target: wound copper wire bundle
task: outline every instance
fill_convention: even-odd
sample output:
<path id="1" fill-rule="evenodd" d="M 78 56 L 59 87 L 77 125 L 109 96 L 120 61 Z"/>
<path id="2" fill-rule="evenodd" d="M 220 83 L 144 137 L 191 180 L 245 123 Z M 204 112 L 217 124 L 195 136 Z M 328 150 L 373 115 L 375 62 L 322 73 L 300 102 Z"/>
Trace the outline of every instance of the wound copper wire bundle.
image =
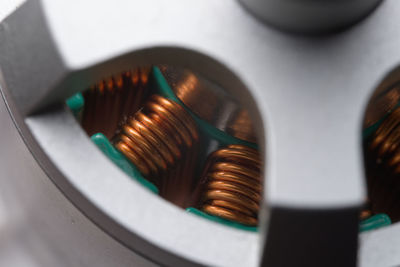
<path id="1" fill-rule="evenodd" d="M 82 126 L 88 134 L 90 136 L 96 133 L 101 132 L 110 139 L 113 136 L 119 124 L 138 110 L 146 97 L 147 87 L 149 76 L 150 68 L 144 67 L 116 75 L 101 81 L 84 92 L 83 94 L 85 102 L 82 119 Z"/>
<path id="2" fill-rule="evenodd" d="M 204 187 L 199 208 L 206 213 L 243 224 L 253 226 L 257 225 L 258 219 L 259 204 L 261 199 L 261 163 L 259 154 L 257 150 L 241 145 L 230 145 L 225 148 L 220 149 L 211 154 L 208 158 L 203 176 Z"/>
<path id="3" fill-rule="evenodd" d="M 198 140 L 199 138 L 196 124 L 186 110 L 175 102 L 166 98 L 157 95 L 153 95 L 148 99 L 143 108 L 132 117 L 127 120 L 126 124 L 121 126 L 118 134 L 114 140 L 115 147 L 121 152 L 136 166 L 143 176 L 155 184 L 160 190 L 160 195 L 165 198 L 178 205 L 184 206 L 186 200 L 184 196 L 191 188 Z"/>
<path id="4" fill-rule="evenodd" d="M 371 140 L 365 144 L 365 163 L 367 171 L 367 179 L 370 204 L 372 214 L 381 213 L 386 213 L 394 221 L 400 220 L 400 131 L 400 108 L 396 108 L 391 114 L 386 117 L 374 134 Z"/>

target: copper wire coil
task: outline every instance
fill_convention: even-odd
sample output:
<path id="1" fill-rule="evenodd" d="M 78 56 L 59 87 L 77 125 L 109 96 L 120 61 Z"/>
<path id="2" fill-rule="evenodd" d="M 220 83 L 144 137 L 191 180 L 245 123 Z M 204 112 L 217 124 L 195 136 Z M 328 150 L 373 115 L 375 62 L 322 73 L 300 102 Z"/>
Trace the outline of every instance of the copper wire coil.
<path id="1" fill-rule="evenodd" d="M 389 113 L 396 107 L 400 100 L 400 90 L 399 84 L 395 84 L 388 89 L 387 87 L 382 87 L 375 92 L 370 101 L 371 104 L 368 107 L 365 115 L 364 128 L 369 127 L 378 122 L 385 114 Z"/>
<path id="2" fill-rule="evenodd" d="M 365 209 L 361 211 L 360 214 L 360 220 L 364 220 L 372 216 L 372 211 L 369 209 Z"/>
<path id="3" fill-rule="evenodd" d="M 200 208 L 206 213 L 226 219 L 253 226 L 257 225 L 258 217 L 259 205 L 261 198 L 261 163 L 259 153 L 255 150 L 242 145 L 230 145 L 225 148 L 216 151 L 210 155 L 207 161 L 203 177 L 205 185 L 201 200 Z"/>
<path id="4" fill-rule="evenodd" d="M 132 115 L 140 108 L 142 103 L 146 97 L 147 87 L 150 70 L 149 66 L 141 68 L 136 68 L 135 70 L 122 73 L 101 81 L 87 90 L 83 93 L 85 104 L 82 117 L 82 126 L 88 134 L 90 136 L 96 133 L 101 132 L 109 138 L 113 136 L 120 123 L 124 121 L 127 117 Z"/>
<path id="5" fill-rule="evenodd" d="M 125 155 L 139 170 L 145 177 L 157 185 L 160 189 L 160 195 L 165 197 L 173 202 L 174 195 L 184 187 L 186 191 L 191 185 L 196 154 L 197 145 L 199 137 L 196 124 L 186 110 L 175 102 L 158 95 L 153 95 L 148 99 L 143 108 L 127 121 L 126 124 L 121 126 L 120 131 L 114 141 L 115 147 Z M 179 199 L 179 205 L 183 205 L 183 200 Z"/>
<path id="6" fill-rule="evenodd" d="M 397 108 L 385 119 L 375 133 L 372 141 L 371 142 L 370 149 L 375 150 L 375 149 L 379 149 L 379 154 L 383 154 L 388 146 L 390 146 L 390 140 L 393 140 L 393 136 L 392 138 L 390 138 L 390 134 L 395 130 L 400 122 L 400 108 Z"/>
<path id="7" fill-rule="evenodd" d="M 197 74 L 187 69 L 180 68 L 169 65 L 158 65 L 159 68 L 178 99 L 195 114 L 205 121 L 222 131 L 223 131 L 234 137 L 254 143 L 257 142 L 255 131 L 251 117 L 247 109 L 240 105 L 236 99 L 235 99 L 216 83 L 204 78 Z"/>
<path id="8" fill-rule="evenodd" d="M 367 171 L 367 175 L 368 193 L 370 201 L 370 208 L 371 214 L 386 213 L 394 221 L 400 220 L 400 209 L 398 208 L 400 204 L 400 108 L 397 108 L 389 115 L 385 119 L 373 135 L 371 140 L 366 143 L 364 148 L 365 154 L 365 163 Z"/>

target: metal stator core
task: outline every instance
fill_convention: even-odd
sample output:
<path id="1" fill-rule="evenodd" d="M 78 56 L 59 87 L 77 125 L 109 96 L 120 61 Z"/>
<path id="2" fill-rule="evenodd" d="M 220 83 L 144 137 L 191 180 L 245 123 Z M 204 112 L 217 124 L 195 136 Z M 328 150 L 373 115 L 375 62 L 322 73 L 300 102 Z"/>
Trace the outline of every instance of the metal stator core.
<path id="1" fill-rule="evenodd" d="M 400 91 L 399 87 L 400 31 L 396 21 L 400 14 L 400 4 L 395 0 L 325 0 L 244 0 L 196 1 L 170 0 L 124 1 L 76 1 L 26 0 L 0 23 L 0 87 L 2 98 L 0 106 L 0 237 L 0 265 L 11 266 L 383 266 L 400 266 L 400 197 Z"/>

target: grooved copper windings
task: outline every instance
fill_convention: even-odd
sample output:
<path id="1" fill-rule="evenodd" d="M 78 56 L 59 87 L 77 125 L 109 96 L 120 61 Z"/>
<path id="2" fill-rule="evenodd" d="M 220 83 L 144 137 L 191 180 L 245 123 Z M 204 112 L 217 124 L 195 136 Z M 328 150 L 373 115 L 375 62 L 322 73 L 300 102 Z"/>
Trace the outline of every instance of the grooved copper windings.
<path id="1" fill-rule="evenodd" d="M 235 99 L 216 84 L 212 82 L 202 78 L 191 71 L 165 65 L 159 65 L 160 69 L 171 86 L 176 96 L 195 114 L 215 127 L 233 136 L 245 141 L 256 143 L 257 140 L 253 123 L 248 110 L 238 104 L 237 98 Z"/>
<path id="2" fill-rule="evenodd" d="M 157 94 L 152 86 L 150 67 L 140 68 L 113 76 L 98 83 L 83 93 L 85 103 L 82 115 L 82 126 L 89 135 L 101 132 L 110 140 L 116 149 L 120 152 L 137 168 L 141 175 L 152 183 L 158 188 L 160 196 L 181 207 L 186 208 L 199 205 L 199 209 L 206 213 L 232 221 L 247 225 L 256 226 L 261 195 L 260 157 L 257 150 L 243 145 L 229 145 L 212 153 L 205 164 L 206 157 L 212 146 L 211 137 L 199 131 L 198 126 L 190 112 L 199 114 L 201 119 L 213 124 L 206 127 L 224 126 L 218 130 L 223 130 L 227 136 L 235 137 L 239 140 L 256 140 L 249 113 L 230 98 L 227 105 L 222 98 L 227 94 L 204 79 L 200 79 L 194 73 L 163 65 L 162 69 L 169 79 L 169 83 L 176 96 L 182 100 L 183 104 Z M 204 178 L 207 182 L 203 189 Z"/>
<path id="3" fill-rule="evenodd" d="M 241 145 L 230 145 L 225 148 L 219 149 L 210 155 L 206 164 L 203 176 L 204 190 L 201 201 L 201 209 L 207 213 L 248 225 L 257 225 L 262 186 L 261 181 L 261 165 L 260 156 L 257 150 Z"/>
<path id="4" fill-rule="evenodd" d="M 368 190 L 368 208 L 370 214 L 386 213 L 394 223 L 400 219 L 400 210 L 398 207 L 400 203 L 400 109 L 399 105 L 400 101 L 400 90 L 399 83 L 395 82 L 391 85 L 384 81 L 379 87 L 373 95 L 367 108 L 364 123 L 364 135 L 368 134 L 364 139 L 364 156 Z"/>
<path id="5" fill-rule="evenodd" d="M 368 190 L 371 209 L 372 213 L 387 213 L 392 220 L 397 222 L 400 218 L 400 210 L 398 207 L 400 203 L 400 115 L 400 108 L 396 108 L 382 123 L 373 135 L 371 139 L 364 145 L 365 149 L 365 158 L 367 173 Z"/>
<path id="6" fill-rule="evenodd" d="M 136 112 L 140 108 L 142 103 L 148 94 L 147 86 L 150 67 L 142 67 L 116 75 L 110 77 L 97 83 L 89 89 L 84 91 L 83 95 L 85 100 L 85 106 L 82 118 L 82 126 L 88 134 L 90 136 L 96 133 L 101 132 L 109 138 L 112 138 L 116 131 L 119 123 Z"/>
<path id="7" fill-rule="evenodd" d="M 261 163 L 258 151 L 243 145 L 232 144 L 216 150 L 208 157 L 204 166 L 199 165 L 206 154 L 203 150 L 208 138 L 199 131 L 195 121 L 186 109 L 198 115 L 204 120 L 233 136 L 242 140 L 255 140 L 253 126 L 247 111 L 236 104 L 221 104 L 224 94 L 219 88 L 189 71 L 163 65 L 159 66 L 177 97 L 184 103 L 186 107 L 174 101 L 153 93 L 149 80 L 150 67 L 140 68 L 113 76 L 100 82 L 84 92 L 85 106 L 82 118 L 82 125 L 89 135 L 99 132 L 104 133 L 124 156 L 131 161 L 144 177 L 157 186 L 162 197 L 184 208 L 194 205 L 206 213 L 229 220 L 252 226 L 257 225 L 262 186 L 261 181 Z M 365 219 L 376 213 L 385 212 L 395 219 L 399 216 L 395 208 L 400 199 L 397 195 L 400 189 L 395 186 L 400 167 L 400 153 L 397 153 L 400 139 L 400 109 L 396 109 L 382 124 L 365 146 L 369 191 L 369 203 L 360 215 L 360 219 Z M 397 90 L 391 90 L 377 98 L 373 107 L 368 110 L 365 122 L 366 127 L 376 123 L 383 115 L 391 112 L 400 95 Z M 221 126 L 219 116 L 223 116 L 225 125 Z M 375 178 L 383 174 L 384 178 Z"/>
<path id="8" fill-rule="evenodd" d="M 195 160 L 197 156 L 197 149 L 199 136 L 197 131 L 197 127 L 188 113 L 179 104 L 158 95 L 153 95 L 144 105 L 144 107 L 128 120 L 126 124 L 121 127 L 121 132 L 117 137 L 115 143 L 116 148 L 124 154 L 139 169 L 142 174 L 160 188 L 160 194 L 176 204 L 184 205 L 184 203 L 176 202 L 175 196 L 179 195 L 179 192 L 188 192 L 192 186 L 194 179 L 193 174 Z"/>

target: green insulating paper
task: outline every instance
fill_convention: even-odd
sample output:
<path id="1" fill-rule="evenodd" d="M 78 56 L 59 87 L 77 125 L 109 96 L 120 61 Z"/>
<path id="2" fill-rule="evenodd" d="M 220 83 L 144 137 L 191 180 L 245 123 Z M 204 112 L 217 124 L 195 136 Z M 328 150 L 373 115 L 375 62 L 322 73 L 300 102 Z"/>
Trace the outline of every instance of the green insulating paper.
<path id="1" fill-rule="evenodd" d="M 191 207 L 190 207 L 186 209 L 187 212 L 198 215 L 199 216 L 205 218 L 209 220 L 223 224 L 227 226 L 233 227 L 239 229 L 253 232 L 257 232 L 258 230 L 258 228 L 256 227 L 248 226 L 235 222 L 218 217 L 205 213 L 195 208 Z"/>
<path id="2" fill-rule="evenodd" d="M 106 156 L 115 164 L 127 174 L 134 179 L 154 193 L 158 194 L 158 188 L 153 184 L 144 178 L 135 166 L 126 159 L 124 155 L 119 152 L 109 141 L 106 136 L 100 133 L 96 133 L 90 138 Z"/>
<path id="3" fill-rule="evenodd" d="M 377 229 L 382 227 L 387 226 L 391 224 L 391 220 L 388 215 L 381 213 L 383 214 L 377 214 L 360 222 L 360 232 L 362 232 Z"/>
<path id="4" fill-rule="evenodd" d="M 66 103 L 75 116 L 78 116 L 79 112 L 83 109 L 84 105 L 84 99 L 83 95 L 79 92 L 66 100 Z"/>
<path id="5" fill-rule="evenodd" d="M 154 66 L 152 70 L 152 77 L 155 81 L 154 84 L 159 94 L 178 103 L 185 108 L 194 119 L 198 125 L 201 131 L 202 131 L 208 136 L 218 141 L 223 145 L 238 144 L 245 145 L 249 147 L 257 149 L 257 144 L 238 139 L 216 128 L 207 122 L 203 120 L 188 109 L 184 104 L 184 103 L 177 98 L 159 68 Z"/>

